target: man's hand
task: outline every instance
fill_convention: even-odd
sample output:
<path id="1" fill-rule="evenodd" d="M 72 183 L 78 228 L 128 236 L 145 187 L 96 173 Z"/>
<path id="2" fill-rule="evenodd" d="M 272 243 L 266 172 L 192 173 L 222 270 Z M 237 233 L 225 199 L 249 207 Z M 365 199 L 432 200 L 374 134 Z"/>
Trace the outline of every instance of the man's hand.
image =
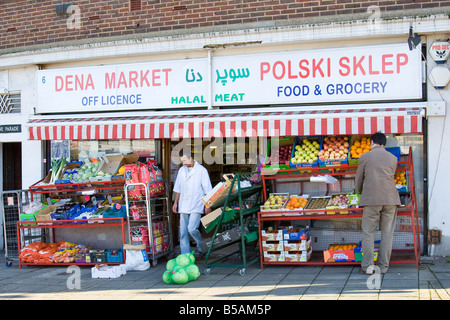
<path id="1" fill-rule="evenodd" d="M 205 214 L 207 214 L 211 213 L 211 208 L 209 208 L 205 207 Z"/>
<path id="2" fill-rule="evenodd" d="M 177 213 L 177 202 L 174 202 L 172 207 L 172 211 L 175 213 Z"/>

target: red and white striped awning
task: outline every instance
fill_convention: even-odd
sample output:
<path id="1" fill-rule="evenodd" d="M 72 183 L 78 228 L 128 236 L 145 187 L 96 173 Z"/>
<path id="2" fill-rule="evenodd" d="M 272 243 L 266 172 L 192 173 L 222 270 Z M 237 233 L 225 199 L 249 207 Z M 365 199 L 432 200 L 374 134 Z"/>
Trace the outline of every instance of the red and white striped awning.
<path id="1" fill-rule="evenodd" d="M 132 116 L 95 116 L 71 118 L 53 118 L 49 117 L 30 119 L 28 125 L 29 140 L 100 140 L 123 139 L 165 139 L 194 138 L 231 137 L 299 136 L 369 134 L 379 131 L 389 134 L 414 133 L 422 133 L 422 118 L 424 114 L 424 109 L 417 105 L 410 107 L 353 108 L 315 109 L 303 110 L 299 108 L 295 109 L 283 108 L 287 111 L 274 111 L 275 109 L 247 112 L 228 110 L 216 110 L 200 111 L 196 114 L 183 112 L 162 114 L 158 113 Z"/>

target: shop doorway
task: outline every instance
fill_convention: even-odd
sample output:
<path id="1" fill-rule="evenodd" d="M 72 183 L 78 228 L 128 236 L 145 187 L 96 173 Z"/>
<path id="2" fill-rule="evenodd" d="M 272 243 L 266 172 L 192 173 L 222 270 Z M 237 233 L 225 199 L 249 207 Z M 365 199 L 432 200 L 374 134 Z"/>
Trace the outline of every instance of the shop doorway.
<path id="1" fill-rule="evenodd" d="M 10 190 L 22 190 L 22 173 L 21 142 L 15 142 L 13 143 L 3 143 L 2 161 L 3 165 L 2 167 L 3 183 L 3 191 Z"/>

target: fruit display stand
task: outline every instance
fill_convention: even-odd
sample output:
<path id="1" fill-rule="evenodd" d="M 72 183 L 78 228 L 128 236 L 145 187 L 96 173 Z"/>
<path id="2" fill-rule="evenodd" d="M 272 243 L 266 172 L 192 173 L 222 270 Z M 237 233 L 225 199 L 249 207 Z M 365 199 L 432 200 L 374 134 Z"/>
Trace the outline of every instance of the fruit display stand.
<path id="1" fill-rule="evenodd" d="M 86 231 L 93 238 L 92 230 L 97 230 L 95 227 L 103 229 L 110 234 L 102 233 L 105 236 L 112 236 L 118 248 L 121 243 L 120 250 L 125 242 L 125 221 L 124 217 L 110 217 L 104 216 L 99 219 L 95 219 L 96 215 L 91 216 L 88 220 L 75 217 L 68 218 L 66 214 L 55 214 L 53 217 L 49 212 L 47 215 L 43 215 L 38 219 L 38 213 L 34 222 L 22 221 L 17 221 L 17 238 L 19 242 L 19 256 L 22 249 L 33 242 L 29 240 L 27 234 L 39 232 L 39 230 L 46 231 L 46 239 L 41 240 L 45 242 L 55 241 L 56 236 L 56 230 L 60 230 L 69 239 L 63 239 L 69 241 L 73 238 L 82 237 L 79 227 Z M 111 199 L 119 200 L 123 198 L 124 193 L 123 189 L 125 181 L 123 177 L 118 176 L 109 181 L 90 181 L 74 183 L 67 181 L 61 180 L 56 183 L 48 183 L 48 176 L 29 187 L 30 198 L 32 202 L 53 202 L 59 199 L 67 199 L 89 201 L 96 201 L 96 199 L 105 198 L 111 204 Z M 65 265 L 62 263 L 24 263 L 19 257 L 19 265 Z M 123 254 L 119 262 L 112 262 L 101 259 L 101 263 L 111 264 L 125 263 L 125 255 Z M 82 265 L 87 265 L 90 263 L 82 262 L 67 263 L 67 264 Z M 120 228 L 120 240 L 116 228 Z M 102 251 L 105 249 L 99 249 L 95 251 Z M 53 207 L 51 204 L 48 208 Z"/>
<path id="2" fill-rule="evenodd" d="M 246 187 L 241 187 L 241 174 L 235 174 L 232 181 L 226 198 L 215 204 L 213 208 L 223 208 L 220 214 L 214 222 L 214 232 L 211 239 L 204 239 L 204 243 L 209 243 L 206 254 L 204 263 L 205 267 L 204 273 L 209 275 L 211 267 L 231 267 L 240 268 L 239 274 L 244 276 L 246 267 L 258 261 L 256 246 L 257 244 L 257 235 L 256 226 L 254 231 L 251 230 L 251 220 L 259 210 L 262 187 L 261 183 Z M 249 207 L 245 205 L 244 200 L 255 198 L 253 207 Z M 210 259 L 212 252 L 217 252 L 218 257 L 211 261 Z M 235 224 L 236 226 L 230 230 L 226 230 L 225 226 L 230 224 Z M 238 262 L 231 257 L 238 255 Z M 237 245 L 236 250 L 230 247 Z M 222 237 L 223 233 L 227 236 Z"/>
<path id="3" fill-rule="evenodd" d="M 127 215 L 128 235 L 128 243 L 134 245 L 145 245 L 145 250 L 154 267 L 159 259 L 165 257 L 169 260 L 173 255 L 173 242 L 169 204 L 169 191 L 167 183 L 163 181 L 154 181 L 146 184 L 141 182 L 135 183 L 127 183 L 124 188 Z M 164 185 L 164 190 L 158 189 L 158 185 Z"/>
<path id="4" fill-rule="evenodd" d="M 420 234 L 414 182 L 414 168 L 412 158 L 412 151 L 410 147 L 408 155 L 402 155 L 402 160 L 398 162 L 397 172 L 404 172 L 409 183 L 408 198 L 407 202 L 398 208 L 397 216 L 410 218 L 409 236 L 413 242 L 400 249 L 393 249 L 391 263 L 415 263 L 417 268 L 421 250 L 420 245 Z M 265 225 L 271 224 L 277 226 L 281 223 L 300 222 L 307 223 L 322 220 L 349 219 L 361 219 L 363 208 L 353 207 L 342 208 L 336 207 L 329 208 L 321 206 L 320 208 L 309 209 L 308 205 L 301 209 L 293 210 L 282 209 L 258 212 L 258 221 L 259 235 L 266 230 Z M 311 177 L 318 175 L 328 175 L 336 178 L 338 189 L 342 190 L 342 185 L 354 185 L 354 178 L 356 174 L 357 165 L 342 165 L 328 167 L 320 167 L 302 168 L 298 168 L 282 170 L 262 170 L 262 177 L 263 189 L 267 190 L 271 181 L 272 192 L 277 193 L 277 183 L 281 183 L 287 179 L 294 181 L 300 185 L 300 195 L 304 192 L 304 184 L 312 184 Z M 349 265 L 361 264 L 359 261 L 336 261 L 330 262 L 324 260 L 324 250 L 314 250 L 314 240 L 311 246 L 310 258 L 305 261 L 287 262 L 283 258 L 268 260 L 264 258 L 262 242 L 260 240 L 260 257 L 261 269 L 265 265 Z M 331 193 L 337 193 L 330 190 L 329 184 L 326 184 L 325 191 L 319 198 L 331 197 Z M 353 231 L 362 241 L 362 231 Z M 329 244 L 338 243 L 340 239 L 336 235 L 336 239 L 332 239 Z M 267 193 L 265 196 L 265 200 L 267 200 Z"/>

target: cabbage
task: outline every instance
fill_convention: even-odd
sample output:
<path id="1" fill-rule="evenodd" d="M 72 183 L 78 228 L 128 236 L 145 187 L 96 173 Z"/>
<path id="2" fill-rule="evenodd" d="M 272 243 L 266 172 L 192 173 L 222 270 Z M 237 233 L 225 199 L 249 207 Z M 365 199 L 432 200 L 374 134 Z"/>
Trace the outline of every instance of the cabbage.
<path id="1" fill-rule="evenodd" d="M 200 276 L 200 272 L 198 266 L 194 264 L 192 264 L 185 267 L 186 274 L 188 275 L 189 282 L 190 281 L 195 280 Z"/>
<path id="2" fill-rule="evenodd" d="M 174 267 L 176 263 L 176 259 L 174 258 L 175 259 L 170 259 L 166 264 L 166 270 L 172 270 Z"/>
<path id="3" fill-rule="evenodd" d="M 188 253 L 186 254 L 189 258 L 190 259 L 190 263 L 192 264 L 196 263 L 195 262 L 194 250 L 192 253 Z"/>
<path id="4" fill-rule="evenodd" d="M 168 270 L 166 270 L 163 275 L 162 280 L 163 278 L 164 283 L 169 284 L 173 284 L 174 282 L 172 278 L 172 272 Z"/>
<path id="5" fill-rule="evenodd" d="M 172 280 L 177 284 L 184 284 L 188 282 L 189 280 L 188 276 L 186 272 L 183 268 L 181 268 L 172 274 Z"/>
<path id="6" fill-rule="evenodd" d="M 176 265 L 182 267 L 189 265 L 191 262 L 190 258 L 185 254 L 181 254 L 177 256 L 176 261 Z"/>

